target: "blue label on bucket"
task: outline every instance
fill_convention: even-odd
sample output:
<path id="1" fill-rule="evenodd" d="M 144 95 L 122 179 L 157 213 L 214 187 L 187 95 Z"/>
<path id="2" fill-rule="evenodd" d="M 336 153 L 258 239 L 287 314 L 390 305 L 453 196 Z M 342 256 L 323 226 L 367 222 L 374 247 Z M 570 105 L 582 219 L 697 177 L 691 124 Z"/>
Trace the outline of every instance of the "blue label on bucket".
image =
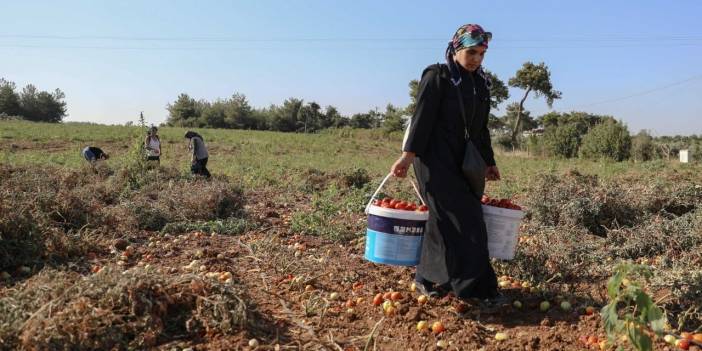
<path id="1" fill-rule="evenodd" d="M 367 231 L 365 256 L 368 260 L 379 263 L 408 266 L 418 265 L 421 252 L 422 236 L 411 236 L 383 233 L 368 229 Z"/>
<path id="2" fill-rule="evenodd" d="M 423 236 L 426 221 L 408 220 L 393 218 L 389 218 L 373 215 L 372 214 L 368 216 L 368 229 L 378 232 L 410 236 Z"/>

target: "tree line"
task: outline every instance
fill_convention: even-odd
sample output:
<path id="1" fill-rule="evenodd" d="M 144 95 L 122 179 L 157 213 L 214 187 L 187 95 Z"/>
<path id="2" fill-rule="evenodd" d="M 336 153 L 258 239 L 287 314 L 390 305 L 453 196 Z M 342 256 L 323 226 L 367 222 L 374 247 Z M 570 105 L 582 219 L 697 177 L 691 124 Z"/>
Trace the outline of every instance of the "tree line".
<path id="1" fill-rule="evenodd" d="M 13 118 L 39 122 L 61 122 L 66 115 L 67 109 L 64 99 L 65 95 L 61 90 L 56 89 L 52 92 L 38 90 L 37 87 L 31 84 L 26 85 L 21 91 L 17 91 L 16 83 L 0 78 L 0 119 L 9 119 Z"/>
<path id="2" fill-rule="evenodd" d="M 205 128 L 203 127 L 277 131 L 284 132 L 302 132 L 310 133 L 329 128 L 351 127 L 356 128 L 381 128 L 385 122 L 394 119 L 398 119 L 403 110 L 391 104 L 387 105 L 385 111 L 370 110 L 366 113 L 359 113 L 348 117 L 342 116 L 334 106 L 323 107 L 314 101 L 309 102 L 296 98 L 289 98 L 280 105 L 273 105 L 263 108 L 254 108 L 250 104 L 244 94 L 236 93 L 229 98 L 212 101 L 197 100 L 184 93 L 179 95 L 175 101 L 166 105 L 169 113 L 166 124 L 172 126 Z"/>
<path id="3" fill-rule="evenodd" d="M 694 158 L 702 148 L 700 138 L 663 137 L 654 139 L 646 130 L 632 137 L 626 125 L 611 116 L 597 115 L 579 111 L 565 112 L 550 112 L 534 118 L 525 106 L 528 97 L 543 98 L 550 108 L 556 99 L 562 98 L 562 93 L 553 87 L 550 70 L 545 63 L 525 62 L 507 84 L 492 72 L 484 71 L 490 80 L 491 105 L 494 112 L 510 97 L 508 87 L 522 89 L 520 100 L 507 105 L 502 116 L 490 115 L 488 124 L 493 136 L 493 143 L 507 150 L 525 150 L 532 154 L 551 157 L 568 158 L 578 157 L 596 159 L 604 158 L 619 161 L 631 159 L 635 161 L 646 161 L 657 158 L 670 158 L 683 148 L 690 148 Z M 167 126 L 227 128 L 311 133 L 328 128 L 381 128 L 388 133 L 401 132 L 415 111 L 419 84 L 419 80 L 412 80 L 408 83 L 410 102 L 405 108 L 388 104 L 383 112 L 376 109 L 343 117 L 334 106 L 321 107 L 317 102 L 306 102 L 297 98 L 289 98 L 281 104 L 258 109 L 251 106 L 243 94 L 235 93 L 230 98 L 211 101 L 197 100 L 184 93 L 167 106 L 168 114 Z"/>
<path id="4" fill-rule="evenodd" d="M 525 62 L 506 83 L 492 72 L 485 71 L 491 82 L 490 92 L 493 111 L 498 111 L 501 104 L 509 99 L 509 86 L 524 91 L 519 100 L 508 104 L 501 117 L 491 113 L 488 125 L 493 135 L 493 143 L 509 150 L 524 150 L 537 155 L 566 158 L 606 158 L 619 161 L 625 160 L 644 161 L 659 158 L 668 159 L 676 157 L 680 149 L 690 149 L 693 159 L 702 161 L 702 136 L 653 137 L 648 131 L 642 131 L 632 137 L 626 125 L 611 116 L 605 116 L 576 111 L 566 112 L 550 112 L 534 118 L 525 107 L 528 96 L 543 98 L 549 107 L 563 95 L 552 86 L 550 70 L 545 63 Z M 410 103 L 403 107 L 388 103 L 384 110 L 374 109 L 344 117 L 336 107 L 330 105 L 323 107 L 316 102 L 291 97 L 281 104 L 260 108 L 252 107 L 244 94 L 235 93 L 228 98 L 211 101 L 198 100 L 184 93 L 167 105 L 168 117 L 165 125 L 198 128 L 221 128 L 311 133 L 326 129 L 347 127 L 365 129 L 381 128 L 387 133 L 402 132 L 415 110 L 419 84 L 418 80 L 412 80 L 408 83 Z M 15 83 L 0 78 L 0 118 L 21 118 L 32 121 L 61 122 L 66 114 L 65 94 L 58 89 L 53 92 L 40 91 L 31 83 L 18 92 Z"/>

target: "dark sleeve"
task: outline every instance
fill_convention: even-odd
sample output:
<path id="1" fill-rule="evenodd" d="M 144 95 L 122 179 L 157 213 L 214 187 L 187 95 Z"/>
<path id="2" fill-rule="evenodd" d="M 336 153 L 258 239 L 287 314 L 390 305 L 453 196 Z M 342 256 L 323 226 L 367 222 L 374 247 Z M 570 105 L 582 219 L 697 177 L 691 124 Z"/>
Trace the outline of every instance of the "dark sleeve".
<path id="1" fill-rule="evenodd" d="M 438 117 L 440 102 L 439 69 L 430 67 L 423 72 L 421 80 L 419 84 L 416 108 L 415 112 L 412 118 L 407 140 L 403 147 L 403 151 L 412 152 L 420 156 L 425 152 L 432 135 L 432 131 L 435 123 Z"/>
<path id="2" fill-rule="evenodd" d="M 488 127 L 489 119 L 489 108 L 488 110 L 488 116 L 485 120 L 485 122 L 481 130 L 481 145 L 480 152 L 484 160 L 488 166 L 495 166 L 496 164 L 494 157 L 494 152 L 492 148 L 490 132 Z"/>

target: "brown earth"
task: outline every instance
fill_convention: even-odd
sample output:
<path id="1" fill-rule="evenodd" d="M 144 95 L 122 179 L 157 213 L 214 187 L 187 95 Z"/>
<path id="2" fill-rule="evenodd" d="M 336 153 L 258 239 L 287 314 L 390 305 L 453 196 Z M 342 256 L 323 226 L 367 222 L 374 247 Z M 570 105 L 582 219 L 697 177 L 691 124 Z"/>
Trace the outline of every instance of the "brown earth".
<path id="1" fill-rule="evenodd" d="M 423 305 L 417 302 L 418 293 L 409 291 L 414 269 L 373 264 L 363 258 L 363 240 L 343 245 L 291 233 L 287 225 L 295 204 L 273 206 L 269 203 L 252 201 L 247 211 L 259 214 L 260 228 L 237 237 L 195 232 L 177 236 L 163 236 L 158 233 L 145 232 L 128 240 L 137 251 L 124 268 L 147 264 L 164 274 L 179 275 L 187 272 L 186 266 L 195 259 L 206 266 L 206 272 L 232 272 L 234 284 L 243 284 L 251 322 L 247 328 L 234 335 L 211 335 L 198 340 L 174 340 L 156 347 L 162 350 L 180 349 L 190 347 L 196 350 L 229 350 L 234 349 L 287 350 L 438 350 L 437 342 L 447 341 L 447 350 L 575 350 L 600 349 L 598 345 L 587 346 L 579 340 L 584 336 L 595 336 L 603 341 L 605 335 L 598 313 L 588 316 L 583 312 L 586 305 L 603 303 L 590 297 L 593 291 L 602 291 L 604 283 L 582 284 L 580 296 L 567 297 L 575 309 L 570 312 L 561 311 L 548 292 L 531 293 L 529 289 L 510 287 L 501 291 L 511 299 L 504 305 L 486 307 L 477 301 L 464 303 L 453 297 L 436 298 Z M 371 304 L 375 294 L 396 291 L 402 294 L 396 315 L 385 316 L 382 307 Z M 437 336 L 429 331 L 417 332 L 416 327 L 418 320 L 441 321 L 447 330 Z M 91 263 L 97 267 L 117 263 L 120 252 L 94 259 Z M 538 304 L 546 297 L 550 298 L 553 306 L 546 312 L 539 311 Z M 513 299 L 522 301 L 525 306 L 518 310 L 510 304 Z M 505 341 L 494 340 L 497 332 L 508 334 Z M 258 348 L 249 347 L 249 341 L 256 338 Z M 668 347 L 660 341 L 656 349 L 664 350 Z"/>

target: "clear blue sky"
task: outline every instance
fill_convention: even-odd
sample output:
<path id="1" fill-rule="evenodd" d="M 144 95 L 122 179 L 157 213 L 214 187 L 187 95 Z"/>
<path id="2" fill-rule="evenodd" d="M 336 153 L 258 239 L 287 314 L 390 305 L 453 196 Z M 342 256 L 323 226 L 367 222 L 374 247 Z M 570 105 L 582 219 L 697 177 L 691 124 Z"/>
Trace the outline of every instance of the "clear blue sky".
<path id="1" fill-rule="evenodd" d="M 45 90 L 62 89 L 66 94 L 70 121 L 91 121 L 101 123 L 121 123 L 136 119 L 141 110 L 150 122 L 159 123 L 166 119 L 165 105 L 183 91 L 194 97 L 211 100 L 238 92 L 245 94 L 254 106 L 261 107 L 295 97 L 337 107 L 346 115 L 379 107 L 381 111 L 388 102 L 403 106 L 409 102 L 407 85 L 426 65 L 441 61 L 446 42 L 461 23 L 479 23 L 495 35 L 484 64 L 506 82 L 525 61 L 544 61 L 551 68 L 554 87 L 563 92 L 563 99 L 553 104 L 556 111 L 580 110 L 611 115 L 626 122 L 633 133 L 644 128 L 659 134 L 702 134 L 702 50 L 701 1 L 440 1 L 148 1 L 1 1 L 0 76 L 17 83 L 21 87 L 30 82 Z M 537 116 L 549 110 L 541 100 L 529 99 L 525 107 Z M 512 89 L 510 101 L 518 100 L 521 91 Z"/>

